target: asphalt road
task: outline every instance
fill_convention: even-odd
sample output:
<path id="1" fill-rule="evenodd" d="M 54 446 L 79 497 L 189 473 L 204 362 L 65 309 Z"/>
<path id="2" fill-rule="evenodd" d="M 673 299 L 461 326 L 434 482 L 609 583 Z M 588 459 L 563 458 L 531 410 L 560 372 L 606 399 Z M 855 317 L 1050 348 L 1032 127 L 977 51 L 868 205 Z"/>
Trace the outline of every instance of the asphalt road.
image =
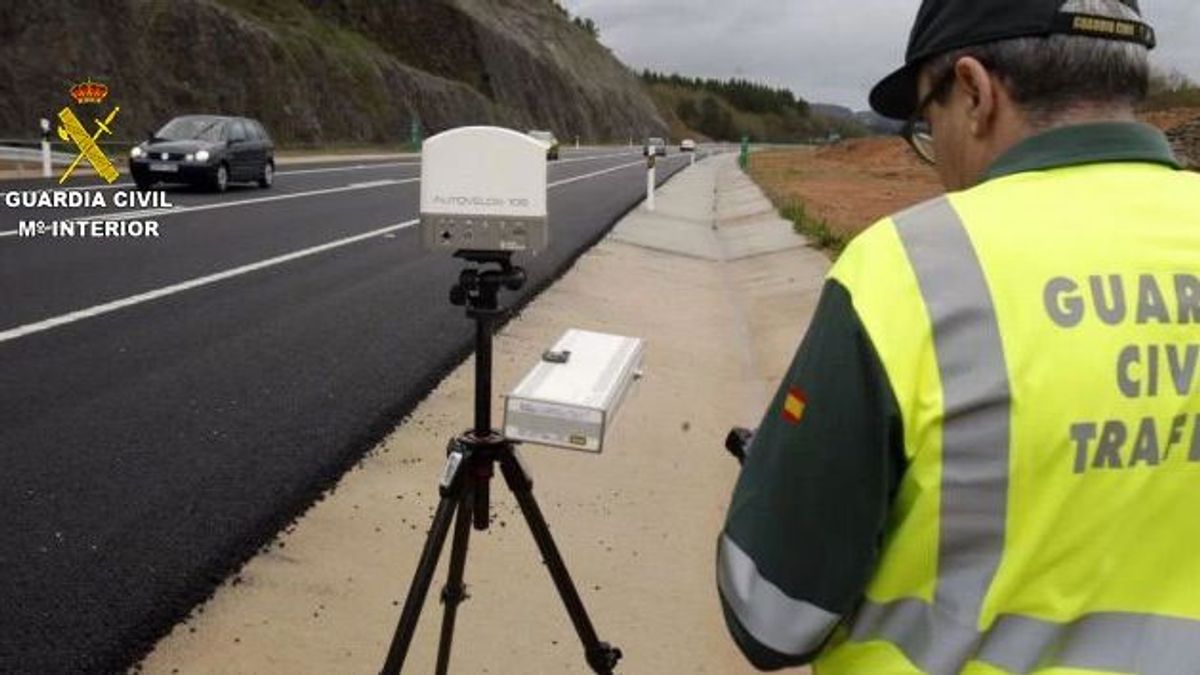
<path id="1" fill-rule="evenodd" d="M 274 189 L 233 188 L 223 196 L 171 189 L 172 213 L 145 215 L 162 223 L 157 239 L 64 239 L 16 236 L 17 219 L 77 217 L 122 209 L 63 212 L 0 209 L 0 450 L 4 481 L 0 494 L 0 672 L 120 671 L 133 663 L 232 572 L 320 496 L 469 352 L 473 326 L 446 297 L 462 266 L 447 256 L 425 253 L 420 244 L 417 219 L 419 164 L 408 161 L 281 167 Z M 551 282 L 644 196 L 645 172 L 637 149 L 571 150 L 549 167 L 550 250 L 523 261 L 531 282 L 510 301 L 524 301 Z M 686 165 L 687 157 L 676 154 L 658 164 L 660 181 Z M 42 184 L 0 183 L 3 192 Z"/>

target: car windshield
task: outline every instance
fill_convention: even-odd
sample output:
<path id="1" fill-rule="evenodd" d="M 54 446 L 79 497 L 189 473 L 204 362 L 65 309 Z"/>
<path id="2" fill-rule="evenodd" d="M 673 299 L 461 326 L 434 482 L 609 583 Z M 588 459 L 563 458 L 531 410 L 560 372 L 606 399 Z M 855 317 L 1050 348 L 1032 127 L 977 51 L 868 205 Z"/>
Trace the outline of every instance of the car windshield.
<path id="1" fill-rule="evenodd" d="M 534 131 L 529 134 L 532 138 L 540 141 L 547 142 L 552 142 L 553 136 L 550 132 L 540 131 Z"/>
<path id="2" fill-rule="evenodd" d="M 203 117 L 180 117 L 172 120 L 156 132 L 154 139 L 175 141 L 184 140 L 222 141 L 224 120 L 219 118 Z"/>
<path id="3" fill-rule="evenodd" d="M 653 137 L 649 139 L 648 143 L 652 145 L 656 145 L 665 144 L 662 138 Z"/>

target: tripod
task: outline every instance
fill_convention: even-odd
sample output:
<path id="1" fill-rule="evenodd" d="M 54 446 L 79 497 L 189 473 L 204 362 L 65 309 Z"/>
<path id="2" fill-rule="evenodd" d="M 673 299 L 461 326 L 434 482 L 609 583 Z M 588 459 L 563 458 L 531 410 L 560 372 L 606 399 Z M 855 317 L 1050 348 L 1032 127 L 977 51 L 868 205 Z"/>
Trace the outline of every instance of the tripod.
<path id="1" fill-rule="evenodd" d="M 452 520 L 455 520 L 448 579 L 441 596 L 444 607 L 436 670 L 439 675 L 447 672 L 458 605 L 466 598 L 463 576 L 471 527 L 485 531 L 489 525 L 490 481 L 497 463 L 508 487 L 513 492 L 583 646 L 587 663 L 596 674 L 610 674 L 622 655 L 620 650 L 599 640 L 532 492 L 532 482 L 516 451 L 516 443 L 491 428 L 491 392 L 492 340 L 495 324 L 508 313 L 497 302 L 500 289 L 519 290 L 525 282 L 524 270 L 511 264 L 510 252 L 458 251 L 455 255 L 481 267 L 465 269 L 450 293 L 451 303 L 466 307 L 467 315 L 476 321 L 475 356 L 475 427 L 449 442 L 447 460 L 439 485 L 440 498 L 382 673 L 398 673 L 403 665 Z M 485 269 L 494 263 L 499 269 Z"/>

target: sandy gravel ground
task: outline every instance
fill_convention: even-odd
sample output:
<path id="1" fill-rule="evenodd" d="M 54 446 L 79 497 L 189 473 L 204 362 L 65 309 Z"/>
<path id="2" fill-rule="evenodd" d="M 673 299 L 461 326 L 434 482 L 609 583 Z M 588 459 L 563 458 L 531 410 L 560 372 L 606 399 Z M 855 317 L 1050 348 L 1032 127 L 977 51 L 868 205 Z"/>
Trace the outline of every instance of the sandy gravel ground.
<path id="1" fill-rule="evenodd" d="M 496 337 L 497 394 L 512 386 L 565 329 L 575 327 L 643 337 L 649 342 L 645 376 L 624 407 L 601 456 L 527 446 L 521 450 L 535 480 L 534 490 L 601 638 L 625 652 L 619 673 L 752 673 L 725 632 L 714 583 L 715 542 L 738 468 L 721 446 L 730 425 L 754 425 L 788 364 L 813 308 L 828 262 L 801 241 L 727 156 L 684 171 L 659 192 L 657 214 L 635 211 Z M 469 424 L 472 362 L 467 362 L 439 386 L 414 414 L 321 501 L 160 643 L 139 669 L 155 673 L 376 673 L 383 660 L 437 499 L 436 486 L 447 439 Z M 493 525 L 473 535 L 465 574 L 470 598 L 460 609 L 451 671 L 465 673 L 587 673 L 581 650 L 512 496 L 498 477 L 493 483 Z M 432 672 L 441 613 L 436 597 L 444 577 L 446 551 L 412 647 L 407 672 Z M 674 227 L 676 247 L 656 231 Z"/>

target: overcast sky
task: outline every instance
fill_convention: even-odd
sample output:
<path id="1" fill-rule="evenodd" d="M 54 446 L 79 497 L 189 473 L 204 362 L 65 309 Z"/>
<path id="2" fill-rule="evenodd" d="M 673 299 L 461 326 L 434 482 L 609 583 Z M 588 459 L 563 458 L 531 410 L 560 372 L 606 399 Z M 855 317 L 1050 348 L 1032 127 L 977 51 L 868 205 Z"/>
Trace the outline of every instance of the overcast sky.
<path id="1" fill-rule="evenodd" d="M 901 64 L 908 35 L 919 0 L 559 0 L 572 14 L 592 18 L 600 28 L 601 40 L 632 68 L 722 78 L 737 76 L 788 88 L 809 101 L 840 104 L 859 110 L 867 108 L 867 92 L 880 77 Z M 1177 70 L 1200 82 L 1200 3 L 1196 0 L 1141 0 L 1143 15 L 1158 30 L 1159 46 L 1152 54 L 1156 65 Z"/>

